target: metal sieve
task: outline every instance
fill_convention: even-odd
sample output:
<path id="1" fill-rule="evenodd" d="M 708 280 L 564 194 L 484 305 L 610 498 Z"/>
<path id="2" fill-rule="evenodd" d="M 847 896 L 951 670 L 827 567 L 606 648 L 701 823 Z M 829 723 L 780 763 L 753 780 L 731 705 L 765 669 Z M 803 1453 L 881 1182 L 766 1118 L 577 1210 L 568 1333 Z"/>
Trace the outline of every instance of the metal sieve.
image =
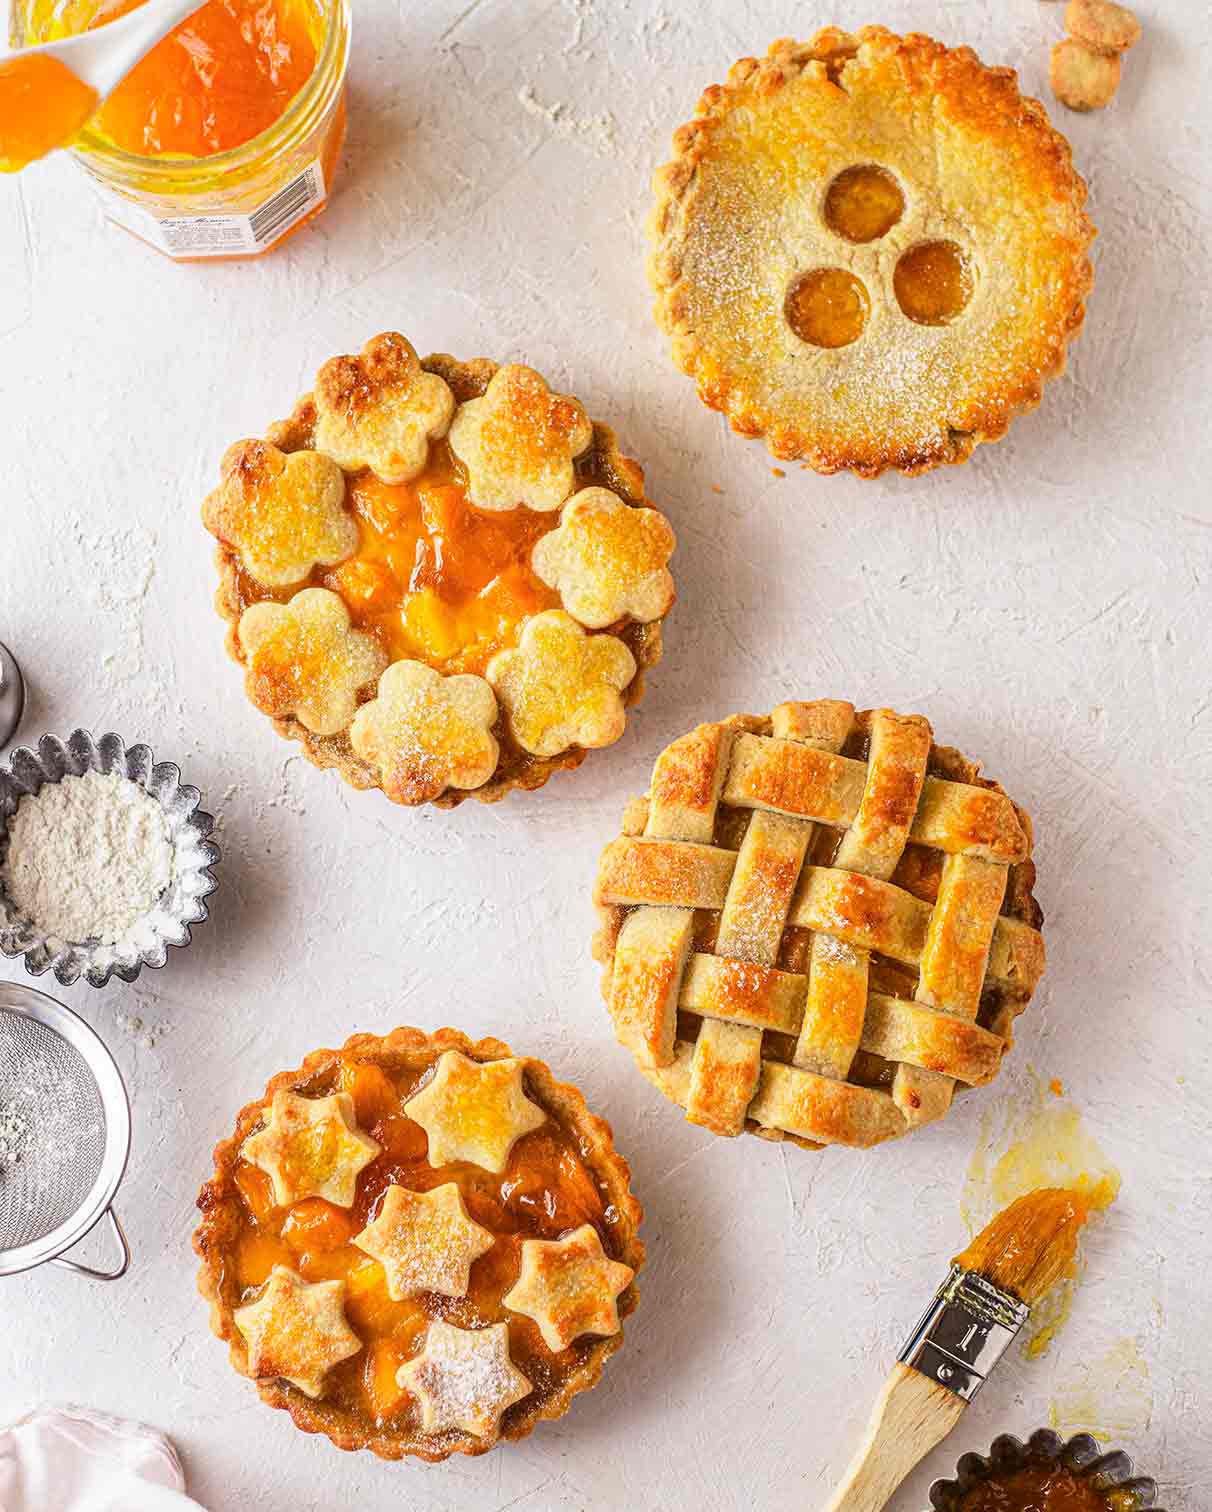
<path id="1" fill-rule="evenodd" d="M 96 1033 L 76 1014 L 46 995 L 18 984 L 0 983 L 0 1275 L 14 1274 L 50 1260 L 96 1279 L 113 1280 L 126 1273 L 131 1254 L 122 1227 L 110 1204 L 125 1171 L 130 1146 L 130 1111 L 125 1088 L 114 1060 Z M 122 1254 L 118 1269 L 103 1271 L 63 1257 L 80 1240 L 107 1215 Z"/>

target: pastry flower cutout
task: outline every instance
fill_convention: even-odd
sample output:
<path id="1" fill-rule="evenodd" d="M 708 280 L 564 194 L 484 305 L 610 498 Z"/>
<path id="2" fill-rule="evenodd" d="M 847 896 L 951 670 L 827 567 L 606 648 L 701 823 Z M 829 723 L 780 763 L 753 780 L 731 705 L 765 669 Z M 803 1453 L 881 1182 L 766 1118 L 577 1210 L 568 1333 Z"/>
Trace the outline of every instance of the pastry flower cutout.
<path id="1" fill-rule="evenodd" d="M 315 451 L 283 452 L 264 440 L 244 440 L 229 448 L 222 461 L 222 483 L 203 503 L 203 522 L 211 533 L 238 552 L 247 570 L 258 582 L 270 587 L 283 587 L 304 580 L 316 566 L 332 566 L 353 554 L 359 545 L 359 526 L 345 504 L 345 477 L 332 459 Z"/>
<path id="2" fill-rule="evenodd" d="M 524 749 L 540 757 L 551 757 L 573 746 L 595 748 L 610 745 L 622 735 L 626 717 L 622 694 L 637 672 L 634 658 L 622 641 L 612 635 L 590 635 L 564 610 L 547 610 L 527 622 L 516 649 L 498 653 L 489 663 L 485 672 L 509 718 L 514 737 Z"/>
<path id="3" fill-rule="evenodd" d="M 675 536 L 663 514 L 651 508 L 632 508 L 607 488 L 593 487 L 581 490 L 565 505 L 558 528 L 539 539 L 532 550 L 532 567 L 540 579 L 560 593 L 565 608 L 587 628 L 600 629 L 626 617 L 645 623 L 662 618 L 674 600 L 674 583 L 666 565 L 675 547 Z"/>
<path id="4" fill-rule="evenodd" d="M 453 1049 L 440 1056 L 435 1074 L 426 1086 L 404 1105 L 404 1113 L 424 1129 L 428 1137 L 428 1163 L 435 1168 L 454 1161 L 468 1161 L 496 1174 L 503 1173 L 515 1142 L 547 1121 L 545 1112 L 525 1096 L 522 1063 L 514 1057 L 483 1063 L 475 1061 Z"/>
<path id="5" fill-rule="evenodd" d="M 470 1331 L 437 1320 L 429 1325 L 422 1353 L 404 1364 L 397 1372 L 397 1384 L 417 1397 L 421 1408 L 422 1429 L 429 1434 L 458 1429 L 480 1439 L 497 1439 L 501 1416 L 510 1406 L 532 1393 L 532 1383 L 513 1363 L 509 1354 L 507 1324 L 501 1323 Z"/>
<path id="6" fill-rule="evenodd" d="M 448 433 L 451 449 L 468 471 L 468 494 L 474 506 L 489 510 L 508 510 L 524 505 L 539 512 L 559 509 L 575 487 L 574 459 L 588 448 L 592 440 L 592 425 L 576 398 L 552 393 L 539 373 L 523 365 L 513 364 L 499 367 L 482 397 L 461 404 Z"/>
<path id="7" fill-rule="evenodd" d="M 389 1298 L 398 1302 L 428 1290 L 452 1298 L 465 1298 L 470 1285 L 470 1265 L 494 1246 L 494 1235 L 469 1218 L 457 1185 L 451 1182 L 426 1192 L 415 1192 L 395 1184 L 388 1187 L 376 1218 L 351 1241 L 383 1266 Z"/>
<path id="8" fill-rule="evenodd" d="M 583 1333 L 607 1336 L 620 1332 L 617 1298 L 630 1285 L 635 1273 L 630 1267 L 611 1260 L 604 1252 L 598 1232 L 591 1224 L 584 1224 L 558 1241 L 526 1240 L 522 1242 L 522 1258 L 518 1281 L 503 1299 L 503 1306 L 534 1320 L 547 1347 L 554 1352 L 561 1352 Z"/>
<path id="9" fill-rule="evenodd" d="M 344 1313 L 345 1282 L 333 1280 L 310 1284 L 289 1267 L 275 1265 L 260 1299 L 233 1311 L 233 1322 L 247 1343 L 248 1372 L 254 1379 L 283 1378 L 313 1399 L 321 1395 L 328 1370 L 362 1350 L 362 1342 L 349 1326 Z"/>
<path id="10" fill-rule="evenodd" d="M 381 1146 L 357 1127 L 352 1096 L 345 1092 L 311 1099 L 285 1089 L 275 1092 L 265 1126 L 244 1141 L 240 1156 L 270 1177 L 276 1203 L 282 1207 L 310 1197 L 318 1197 L 346 1209 L 354 1203 L 357 1178 L 362 1169 L 381 1153 Z"/>
<path id="11" fill-rule="evenodd" d="M 355 753 L 378 770 L 384 792 L 397 803 L 416 805 L 437 798 L 449 787 L 466 790 L 481 787 L 496 770 L 500 748 L 490 730 L 497 717 L 497 703 L 490 685 L 477 675 L 461 674 L 446 677 L 417 660 L 400 660 L 388 667 L 379 680 L 377 697 L 359 708 L 349 733 Z"/>
<path id="12" fill-rule="evenodd" d="M 277 719 L 292 715 L 315 735 L 333 735 L 348 727 L 357 710 L 359 691 L 380 676 L 389 660 L 376 639 L 352 628 L 348 609 L 340 596 L 323 588 L 308 588 L 297 593 L 287 604 L 264 601 L 248 606 L 238 624 L 237 639 L 247 661 L 246 690 L 254 705 Z"/>
<path id="13" fill-rule="evenodd" d="M 385 333 L 368 340 L 359 356 L 341 356 L 326 362 L 317 375 L 314 397 L 316 410 L 315 445 L 346 470 L 356 471 L 368 466 L 384 483 L 403 484 L 418 475 L 427 463 L 430 442 L 446 434 L 455 406 L 454 396 L 442 377 L 423 371 L 412 343 L 397 333 Z"/>

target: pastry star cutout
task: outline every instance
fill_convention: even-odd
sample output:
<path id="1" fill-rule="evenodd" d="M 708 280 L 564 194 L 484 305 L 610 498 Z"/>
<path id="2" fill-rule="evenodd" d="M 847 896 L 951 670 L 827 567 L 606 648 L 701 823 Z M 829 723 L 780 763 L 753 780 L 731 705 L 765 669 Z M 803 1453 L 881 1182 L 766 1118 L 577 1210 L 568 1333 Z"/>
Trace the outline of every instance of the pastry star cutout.
<path id="1" fill-rule="evenodd" d="M 534 1320 L 547 1347 L 554 1352 L 562 1351 L 580 1334 L 613 1335 L 621 1329 L 616 1302 L 636 1274 L 629 1266 L 613 1261 L 605 1254 L 596 1228 L 586 1223 L 559 1241 L 527 1240 L 522 1243 L 522 1263 L 517 1283 L 503 1299 L 503 1305 Z"/>
<path id="2" fill-rule="evenodd" d="M 248 1373 L 255 1379 L 284 1378 L 313 1399 L 322 1393 L 327 1372 L 343 1360 L 356 1354 L 364 1347 L 345 1319 L 344 1308 L 345 1282 L 329 1281 L 310 1284 L 286 1266 L 275 1265 L 262 1296 L 255 1302 L 235 1310 L 232 1318 L 247 1344 Z"/>
<path id="3" fill-rule="evenodd" d="M 421 1194 L 394 1184 L 387 1189 L 377 1218 L 351 1241 L 384 1267 L 388 1294 L 393 1301 L 402 1301 L 426 1290 L 454 1298 L 467 1296 L 471 1264 L 494 1246 L 494 1235 L 468 1217 L 458 1186 L 452 1182 Z"/>
<path id="4" fill-rule="evenodd" d="M 436 1168 L 453 1161 L 468 1161 L 496 1174 L 503 1173 L 515 1141 L 544 1124 L 547 1114 L 524 1095 L 522 1062 L 513 1057 L 481 1064 L 452 1049 L 441 1056 L 433 1080 L 404 1105 L 404 1112 L 424 1129 L 429 1139 L 428 1162 Z"/>
<path id="5" fill-rule="evenodd" d="M 508 1326 L 502 1322 L 477 1330 L 465 1330 L 437 1320 L 429 1325 L 423 1353 L 404 1364 L 397 1373 L 397 1384 L 414 1395 L 420 1403 L 423 1431 L 434 1433 L 457 1428 L 480 1439 L 495 1439 L 499 1433 L 501 1416 L 508 1407 L 532 1393 L 532 1382 L 515 1367 L 508 1353 Z"/>
<path id="6" fill-rule="evenodd" d="M 245 1140 L 241 1150 L 242 1158 L 264 1171 L 271 1178 L 276 1203 L 282 1207 L 315 1195 L 345 1209 L 353 1205 L 358 1174 L 381 1153 L 381 1145 L 357 1128 L 351 1094 L 344 1092 L 312 1099 L 284 1089 L 275 1093 L 265 1127 Z"/>

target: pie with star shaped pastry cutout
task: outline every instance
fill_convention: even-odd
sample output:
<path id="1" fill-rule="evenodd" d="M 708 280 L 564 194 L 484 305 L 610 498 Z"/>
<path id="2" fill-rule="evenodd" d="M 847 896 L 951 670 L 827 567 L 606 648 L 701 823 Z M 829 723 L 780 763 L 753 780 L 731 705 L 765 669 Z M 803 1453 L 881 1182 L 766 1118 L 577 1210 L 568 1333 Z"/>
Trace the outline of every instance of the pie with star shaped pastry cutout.
<path id="1" fill-rule="evenodd" d="M 238 1115 L 234 1133 L 215 1148 L 215 1170 L 198 1197 L 199 1286 L 236 1371 L 253 1379 L 263 1400 L 343 1449 L 366 1448 L 385 1458 L 477 1455 L 566 1412 L 574 1396 L 597 1383 L 605 1361 L 623 1344 L 623 1323 L 639 1301 L 635 1278 L 645 1258 L 627 1164 L 614 1148 L 610 1128 L 539 1060 L 513 1054 L 501 1041 L 404 1028 L 385 1036 L 355 1035 L 341 1049 L 316 1051 L 296 1070 L 282 1073 Z"/>
<path id="2" fill-rule="evenodd" d="M 421 360 L 403 334 L 386 332 L 369 340 L 358 354 L 331 358 L 288 419 L 228 449 L 217 488 L 203 504 L 203 523 L 217 540 L 218 612 L 228 625 L 228 653 L 245 668 L 247 697 L 317 766 L 334 769 L 355 788 L 380 790 L 393 803 L 451 808 L 471 798 L 493 803 L 515 789 L 532 791 L 619 739 L 662 650 L 662 624 L 675 599 L 672 528 L 646 496 L 643 470 L 621 451 L 613 431 L 528 366 L 435 355 Z"/>

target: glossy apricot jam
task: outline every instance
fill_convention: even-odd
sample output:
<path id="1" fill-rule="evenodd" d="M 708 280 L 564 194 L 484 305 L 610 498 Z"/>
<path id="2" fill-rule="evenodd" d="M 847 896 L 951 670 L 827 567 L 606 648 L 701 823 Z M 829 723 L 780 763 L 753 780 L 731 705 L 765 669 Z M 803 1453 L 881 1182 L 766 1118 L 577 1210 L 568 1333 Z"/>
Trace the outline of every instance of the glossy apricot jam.
<path id="1" fill-rule="evenodd" d="M 862 281 L 843 268 L 818 268 L 805 273 L 789 289 L 785 303 L 785 318 L 792 331 L 802 340 L 814 346 L 831 349 L 849 345 L 862 334 L 869 312 L 869 297 Z"/>
<path id="2" fill-rule="evenodd" d="M 974 282 L 969 262 L 959 247 L 953 242 L 940 240 L 920 243 L 903 254 L 896 266 L 893 278 L 895 295 L 904 314 L 915 323 L 929 325 L 946 324 L 962 312 L 971 298 Z"/>
<path id="3" fill-rule="evenodd" d="M 579 1367 L 596 1340 L 584 1335 L 558 1354 L 546 1347 L 533 1320 L 504 1308 L 501 1300 L 517 1281 L 524 1239 L 557 1239 L 585 1222 L 593 1225 L 612 1259 L 621 1253 L 615 1231 L 620 1219 L 581 1151 L 575 1132 L 554 1117 L 516 1143 L 500 1176 L 462 1160 L 435 1167 L 427 1162 L 427 1133 L 401 1111 L 429 1070 L 363 1059 L 344 1051 L 312 1079 L 301 1079 L 296 1089 L 317 1096 L 344 1090 L 352 1094 L 358 1126 L 382 1145 L 382 1153 L 360 1173 L 353 1208 L 345 1210 L 316 1197 L 277 1207 L 269 1177 L 242 1159 L 235 1167 L 220 1293 L 233 1308 L 252 1300 L 276 1264 L 288 1265 L 308 1280 L 339 1280 L 346 1283 L 345 1312 L 365 1348 L 329 1372 L 324 1402 L 383 1428 L 417 1407 L 408 1392 L 396 1383 L 398 1368 L 422 1349 L 427 1326 L 436 1317 L 464 1328 L 506 1322 L 512 1359 L 543 1397 L 553 1395 Z M 382 1195 L 392 1183 L 425 1192 L 453 1180 L 458 1185 L 469 1216 L 496 1237 L 492 1249 L 471 1264 L 469 1293 L 454 1299 L 427 1292 L 397 1303 L 389 1297 L 382 1266 L 350 1242 L 374 1217 Z"/>
<path id="4" fill-rule="evenodd" d="M 41 53 L 25 56 L 19 54 L 0 63 L 0 171 L 15 172 L 71 141 L 97 109 L 97 94 L 62 62 Z"/>
<path id="5" fill-rule="evenodd" d="M 891 174 L 876 165 L 864 164 L 845 169 L 831 183 L 826 194 L 823 213 L 827 226 L 845 239 L 858 244 L 870 242 L 886 234 L 904 213 L 905 202 L 901 189 Z"/>
<path id="6" fill-rule="evenodd" d="M 425 472 L 409 483 L 391 486 L 366 470 L 347 479 L 347 500 L 362 527 L 358 552 L 341 564 L 314 572 L 307 583 L 331 589 L 345 601 L 355 625 L 375 632 L 391 659 L 419 659 L 443 673 L 482 673 L 495 652 L 516 645 L 521 622 L 543 610 L 560 606 L 559 595 L 534 574 L 529 559 L 534 542 L 558 525 L 560 511 L 539 512 L 523 507 L 508 511 L 480 510 L 469 503 L 462 469 L 445 441 L 433 445 Z M 273 595 L 243 572 L 238 577 L 241 606 Z M 299 591 L 297 584 L 280 598 Z"/>
<path id="7" fill-rule="evenodd" d="M 141 156 L 179 156 L 201 158 L 238 147 L 266 130 L 281 117 L 315 69 L 322 30 L 320 17 L 307 0 L 210 0 L 145 56 L 107 99 L 98 117 L 98 130 L 122 150 Z M 128 0 L 95 15 L 89 29 L 137 7 L 142 0 Z"/>
<path id="8" fill-rule="evenodd" d="M 1122 1512 L 1127 1512 L 1131 1504 L 1123 1492 L 1100 1490 L 1087 1478 L 1064 1466 L 1049 1461 L 1031 1464 L 996 1474 L 993 1478 L 974 1484 L 956 1505 L 955 1512 Z"/>

